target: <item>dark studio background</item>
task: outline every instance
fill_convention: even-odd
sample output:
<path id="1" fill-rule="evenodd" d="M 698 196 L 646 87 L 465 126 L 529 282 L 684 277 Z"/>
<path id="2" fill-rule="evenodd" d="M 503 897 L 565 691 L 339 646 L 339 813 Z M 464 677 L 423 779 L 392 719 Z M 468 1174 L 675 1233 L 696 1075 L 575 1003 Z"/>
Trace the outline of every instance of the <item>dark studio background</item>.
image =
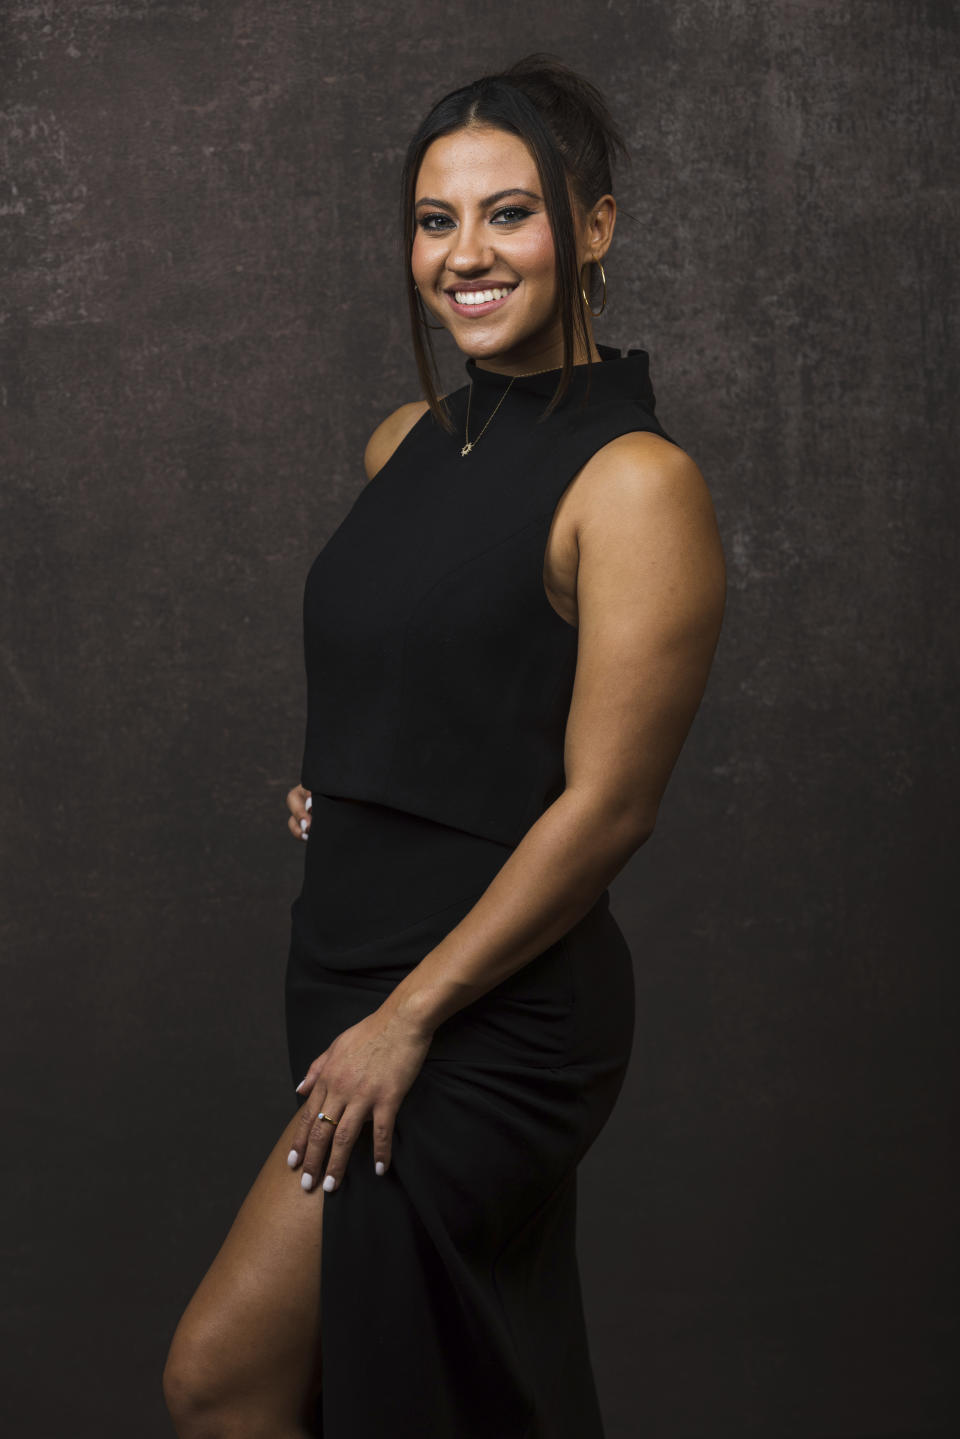
<path id="1" fill-rule="evenodd" d="M 595 1365 L 611 1439 L 860 1439 L 952 1433 L 960 1410 L 947 1375 L 957 1353 L 953 1066 L 956 1022 L 956 302 L 957 4 L 764 2 L 445 4 L 131 3 L 2 6 L 0 416 L 3 427 L 4 1030 L 4 1432 L 38 1438 L 169 1435 L 159 1379 L 171 1332 L 293 1105 L 283 1031 L 285 944 L 304 854 L 285 829 L 284 793 L 298 778 L 305 708 L 299 609 L 306 569 L 363 484 L 362 445 L 378 419 L 417 391 L 394 246 L 399 164 L 411 129 L 439 93 L 533 50 L 552 50 L 602 86 L 632 142 L 598 340 L 648 349 L 663 424 L 700 464 L 713 495 L 728 557 L 728 607 L 710 684 L 650 840 L 613 885 L 613 906 L 635 953 L 639 1004 L 634 1060 L 617 1112 L 581 1169 L 581 1263 Z M 448 383 L 462 382 L 462 356 L 448 348 Z"/>

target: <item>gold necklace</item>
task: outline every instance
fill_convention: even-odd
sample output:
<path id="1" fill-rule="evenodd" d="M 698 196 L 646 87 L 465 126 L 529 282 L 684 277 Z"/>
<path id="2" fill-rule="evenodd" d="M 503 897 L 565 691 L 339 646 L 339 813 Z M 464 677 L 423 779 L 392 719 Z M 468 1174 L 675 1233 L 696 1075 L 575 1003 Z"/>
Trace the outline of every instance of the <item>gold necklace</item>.
<path id="1" fill-rule="evenodd" d="M 469 438 L 468 428 L 473 386 L 473 381 L 471 381 L 465 420 L 465 443 L 460 451 L 462 457 L 467 456 L 475 446 L 491 422 L 510 390 L 515 379 L 551 372 L 548 370 L 535 371 L 511 376 L 509 384 L 480 432 L 472 442 Z"/>
<path id="2" fill-rule="evenodd" d="M 460 452 L 462 457 L 468 455 L 482 436 L 509 392 L 513 381 L 518 376 L 513 376 L 496 406 L 474 441 L 470 441 L 468 431 L 473 385 L 472 379 L 469 393 L 465 423 L 465 442 Z"/>

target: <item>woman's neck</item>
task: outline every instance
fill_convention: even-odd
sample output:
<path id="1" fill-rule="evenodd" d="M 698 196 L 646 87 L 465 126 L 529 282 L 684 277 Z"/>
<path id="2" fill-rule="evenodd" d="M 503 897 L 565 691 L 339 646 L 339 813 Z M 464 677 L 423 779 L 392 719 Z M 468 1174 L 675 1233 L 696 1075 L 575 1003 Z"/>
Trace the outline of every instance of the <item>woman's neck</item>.
<path id="1" fill-rule="evenodd" d="M 478 368 L 489 370 L 499 374 L 519 376 L 561 369 L 563 362 L 562 346 L 551 345 L 521 357 L 495 355 L 474 360 Z M 585 365 L 588 361 L 587 351 L 581 344 L 575 351 L 573 365 Z M 591 333 L 588 359 L 599 363 L 602 358 Z"/>

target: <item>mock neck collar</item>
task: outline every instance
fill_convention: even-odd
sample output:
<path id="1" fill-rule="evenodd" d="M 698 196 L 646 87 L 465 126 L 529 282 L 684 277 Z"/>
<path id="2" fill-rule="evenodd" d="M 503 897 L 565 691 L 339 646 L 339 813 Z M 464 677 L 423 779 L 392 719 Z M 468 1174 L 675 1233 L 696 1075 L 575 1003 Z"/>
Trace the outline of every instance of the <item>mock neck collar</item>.
<path id="1" fill-rule="evenodd" d="M 619 349 L 598 343 L 597 348 L 602 361 L 575 365 L 564 404 L 571 398 L 578 398 L 586 387 L 588 370 L 590 374 L 589 400 L 615 400 L 637 403 L 652 414 L 655 406 L 655 398 L 649 374 L 649 353 L 642 349 L 630 349 L 624 356 Z M 478 390 L 503 391 L 513 379 L 511 393 L 520 390 L 549 398 L 555 390 L 561 374 L 561 368 L 516 377 L 480 367 L 473 358 L 467 358 L 465 365 L 468 377 Z"/>

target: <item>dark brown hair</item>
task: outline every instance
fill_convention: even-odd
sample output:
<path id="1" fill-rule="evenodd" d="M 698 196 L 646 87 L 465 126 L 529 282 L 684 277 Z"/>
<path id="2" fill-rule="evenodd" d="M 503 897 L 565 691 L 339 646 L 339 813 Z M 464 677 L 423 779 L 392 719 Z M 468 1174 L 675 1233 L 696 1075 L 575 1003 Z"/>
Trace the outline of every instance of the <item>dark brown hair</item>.
<path id="1" fill-rule="evenodd" d="M 449 413 L 437 390 L 438 371 L 425 308 L 412 278 L 411 259 L 416 228 L 415 203 L 416 180 L 425 151 L 434 139 L 469 125 L 486 125 L 519 135 L 531 149 L 544 189 L 545 207 L 555 246 L 558 302 L 563 340 L 563 361 L 559 382 L 542 418 L 546 418 L 566 395 L 571 380 L 576 336 L 587 350 L 589 387 L 589 344 L 579 272 L 570 190 L 585 213 L 606 193 L 611 193 L 614 152 L 629 160 L 628 149 L 597 88 L 553 55 L 533 53 L 499 73 L 483 77 L 442 97 L 429 111 L 408 145 L 402 172 L 402 246 L 414 351 L 423 394 L 443 428 L 453 431 Z"/>

